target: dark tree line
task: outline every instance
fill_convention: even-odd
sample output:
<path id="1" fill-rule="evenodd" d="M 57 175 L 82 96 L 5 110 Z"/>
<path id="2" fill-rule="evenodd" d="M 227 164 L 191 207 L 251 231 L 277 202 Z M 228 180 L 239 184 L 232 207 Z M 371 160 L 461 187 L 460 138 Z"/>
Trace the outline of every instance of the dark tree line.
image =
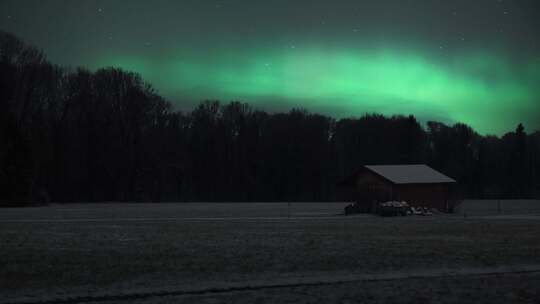
<path id="1" fill-rule="evenodd" d="M 103 69 L 93 72 L 83 69 L 69 70 L 49 63 L 41 51 L 9 34 L 0 31 L 0 205 L 22 205 L 35 202 L 116 201 L 323 201 L 335 199 L 335 183 L 364 164 L 391 164 L 426 163 L 458 180 L 465 196 L 482 198 L 497 197 L 538 197 L 540 190 L 540 132 L 526 134 L 522 125 L 502 137 L 481 136 L 464 124 L 448 125 L 431 121 L 423 128 L 413 116 L 386 117 L 374 114 L 339 120 L 298 109 L 285 113 L 266 113 L 239 102 L 224 104 L 214 101 L 203 102 L 190 113 L 176 111 L 136 74 L 113 68 Z"/>

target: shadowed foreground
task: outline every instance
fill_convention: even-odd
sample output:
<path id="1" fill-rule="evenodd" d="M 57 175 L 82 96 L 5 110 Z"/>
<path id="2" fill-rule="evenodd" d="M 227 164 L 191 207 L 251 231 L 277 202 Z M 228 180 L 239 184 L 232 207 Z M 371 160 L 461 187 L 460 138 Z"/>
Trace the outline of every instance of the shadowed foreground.
<path id="1" fill-rule="evenodd" d="M 219 293 L 208 293 L 197 295 L 151 297 L 144 299 L 129 298 L 130 303 L 191 303 L 333 303 L 537 303 L 540 298 L 539 286 L 540 282 L 540 273 L 531 274 L 455 277 L 427 278 L 417 278 L 394 280 L 368 281 L 325 285 L 270 288 L 258 290 L 238 291 Z M 113 300 L 106 303 L 126 303 L 120 300 Z"/>
<path id="2" fill-rule="evenodd" d="M 0 267 L 0 303 L 79 299 L 116 301 L 135 300 L 146 303 L 189 302 L 300 302 L 415 302 L 435 299 L 440 302 L 462 300 L 506 303 L 510 301 L 531 302 L 540 300 L 540 275 L 536 272 L 516 273 L 511 271 L 528 267 L 533 270 L 540 270 L 540 216 L 469 217 L 441 215 L 429 217 L 383 218 L 369 216 L 339 217 L 343 204 L 294 204 L 289 209 L 287 204 L 153 204 L 73 205 L 26 209 L 5 209 L 0 216 L 0 259 L 5 267 Z M 200 293 L 182 293 L 183 290 L 194 290 Z M 239 287 L 226 291 L 228 285 Z"/>

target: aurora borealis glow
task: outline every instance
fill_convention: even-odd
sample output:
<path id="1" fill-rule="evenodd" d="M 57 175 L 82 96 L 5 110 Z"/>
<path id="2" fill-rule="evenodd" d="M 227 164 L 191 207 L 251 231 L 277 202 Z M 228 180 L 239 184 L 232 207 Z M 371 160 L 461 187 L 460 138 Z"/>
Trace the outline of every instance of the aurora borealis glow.
<path id="1" fill-rule="evenodd" d="M 247 100 L 262 106 L 269 101 L 283 101 L 288 107 L 303 106 L 340 117 L 366 112 L 376 112 L 387 114 L 413 113 L 421 117 L 431 117 L 454 122 L 468 122 L 482 132 L 499 132 L 513 128 L 514 122 L 506 119 L 511 116 L 526 119 L 524 108 L 539 114 L 540 91 L 537 86 L 540 81 L 540 60 L 521 65 L 512 65 L 503 58 L 484 54 L 456 59 L 449 63 L 439 62 L 417 52 L 398 51 L 394 49 L 366 50 L 351 48 L 340 50 L 298 46 L 288 50 L 254 50 L 238 53 L 227 51 L 217 52 L 217 55 L 206 54 L 171 56 L 162 61 L 152 61 L 141 58 L 107 58 L 97 66 L 119 66 L 142 73 L 151 82 L 158 84 L 162 91 L 170 96 L 179 95 L 199 100 L 204 99 Z"/>
<path id="2" fill-rule="evenodd" d="M 297 106 L 336 117 L 357 116 L 367 112 L 387 114 L 413 114 L 423 120 L 440 120 L 448 123 L 465 122 L 481 133 L 502 133 L 513 129 L 521 121 L 529 130 L 540 129 L 540 63 L 534 17 L 533 2 L 522 2 L 518 5 L 497 1 L 479 1 L 474 4 L 458 0 L 453 6 L 439 1 L 408 3 L 397 16 L 386 16 L 400 6 L 394 1 L 386 1 L 378 6 L 364 6 L 373 11 L 363 12 L 361 3 L 343 0 L 333 4 L 323 1 L 313 1 L 309 10 L 298 12 L 300 4 L 309 5 L 304 0 L 294 4 L 278 1 L 282 6 L 280 12 L 270 6 L 249 4 L 244 0 L 203 3 L 190 1 L 162 1 L 155 16 L 148 16 L 141 11 L 122 14 L 117 4 L 95 1 L 72 10 L 91 10 L 90 17 L 101 18 L 104 24 L 93 30 L 84 28 L 85 18 L 75 29 L 89 37 L 82 47 L 79 39 L 72 39 L 76 45 L 70 48 L 79 55 L 61 53 L 57 45 L 43 41 L 45 51 L 62 64 L 85 65 L 92 69 L 114 66 L 137 72 L 180 108 L 188 109 L 203 99 L 239 100 L 267 110 L 287 110 Z M 167 10 L 182 7 L 192 13 L 177 12 L 179 20 L 173 21 L 175 15 Z M 359 17 L 348 11 L 361 7 Z M 135 7 L 144 7 L 141 1 L 133 1 Z M 21 29 L 22 36 L 32 36 L 27 30 Z M 40 46 L 40 37 L 29 37 Z M 3 5 L 16 13 L 18 7 Z M 146 22 L 134 24 L 138 17 Z M 332 8 L 336 11 L 330 14 L 324 11 Z M 10 24 L 4 20 L 0 26 Z"/>

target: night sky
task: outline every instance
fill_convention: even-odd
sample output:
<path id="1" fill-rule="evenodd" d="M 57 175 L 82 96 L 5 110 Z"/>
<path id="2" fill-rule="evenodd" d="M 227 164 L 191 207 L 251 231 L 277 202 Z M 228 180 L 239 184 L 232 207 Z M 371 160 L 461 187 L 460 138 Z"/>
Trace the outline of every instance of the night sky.
<path id="1" fill-rule="evenodd" d="M 102 67 L 115 66 L 138 72 L 180 109 L 189 110 L 202 99 L 240 100 L 264 110 L 288 110 L 296 106 L 337 117 L 358 116 L 366 112 L 376 112 L 384 114 L 413 114 L 423 121 L 432 119 L 448 123 L 465 122 L 481 133 L 501 134 L 514 129 L 519 122 L 524 122 L 527 132 L 540 128 L 540 1 L 480 0 L 434 0 L 430 1 L 384 0 L 363 1 L 357 0 L 274 0 L 270 1 L 244 0 L 215 1 L 191 0 L 147 1 L 1 0 L 0 5 L 0 28 L 42 48 L 52 62 L 68 66 L 85 66 L 93 70 Z"/>

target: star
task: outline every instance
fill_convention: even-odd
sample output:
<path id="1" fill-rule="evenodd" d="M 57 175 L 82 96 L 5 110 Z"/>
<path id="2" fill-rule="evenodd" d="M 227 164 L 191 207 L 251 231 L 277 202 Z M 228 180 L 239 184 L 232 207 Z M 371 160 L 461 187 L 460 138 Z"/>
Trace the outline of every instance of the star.
<path id="1" fill-rule="evenodd" d="M 98 11 L 100 13 L 104 12 L 103 11 L 102 8 L 98 8 L 97 12 Z"/>

